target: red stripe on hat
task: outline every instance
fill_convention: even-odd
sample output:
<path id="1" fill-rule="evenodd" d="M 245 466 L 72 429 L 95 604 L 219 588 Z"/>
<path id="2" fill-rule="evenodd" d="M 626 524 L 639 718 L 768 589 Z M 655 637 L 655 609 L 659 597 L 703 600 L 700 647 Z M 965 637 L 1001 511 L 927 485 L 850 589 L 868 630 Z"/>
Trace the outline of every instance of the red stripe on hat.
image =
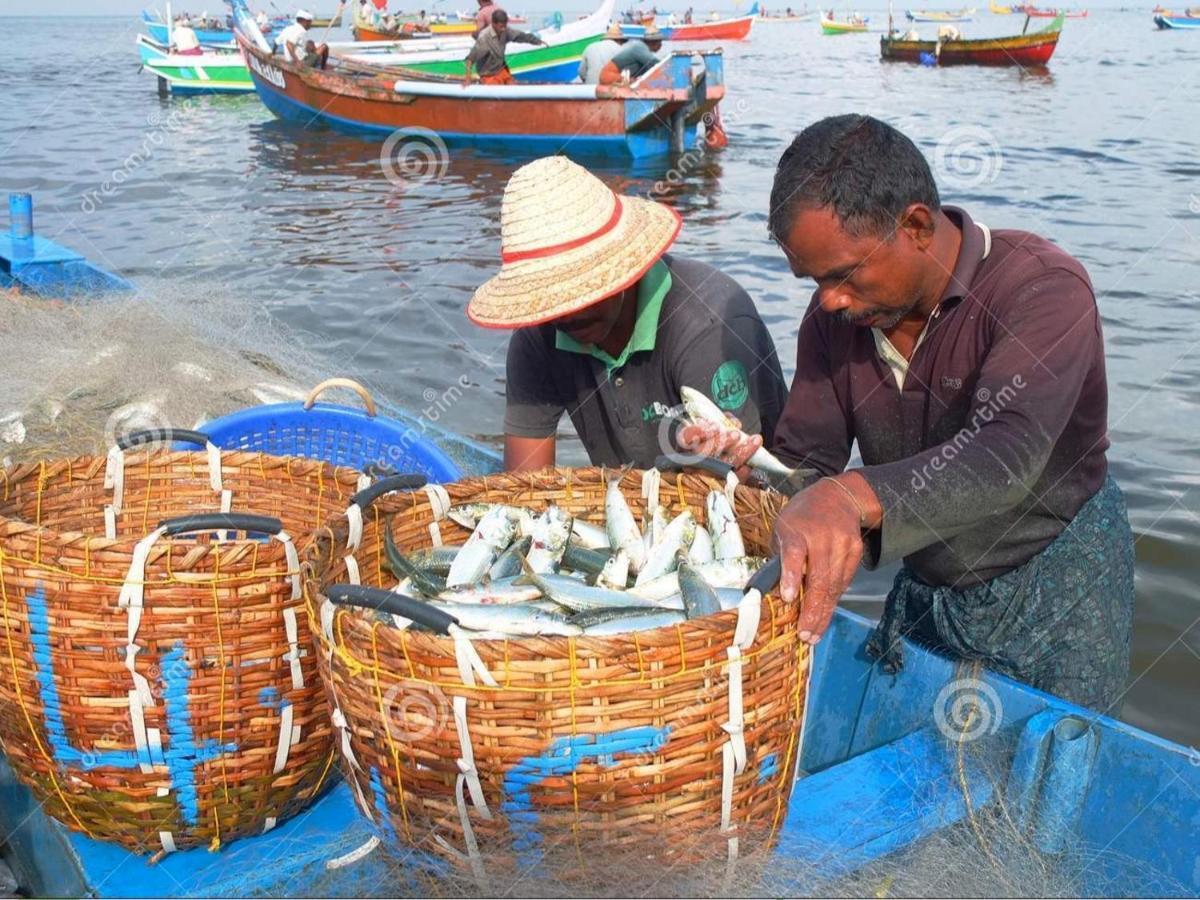
<path id="1" fill-rule="evenodd" d="M 585 245 L 612 231 L 620 220 L 623 208 L 620 196 L 614 193 L 613 197 L 615 202 L 614 209 L 608 221 L 598 229 L 577 239 L 563 243 L 525 251 L 507 252 L 502 251 L 501 257 L 502 263 L 509 263 L 532 259 L 550 257 Z"/>

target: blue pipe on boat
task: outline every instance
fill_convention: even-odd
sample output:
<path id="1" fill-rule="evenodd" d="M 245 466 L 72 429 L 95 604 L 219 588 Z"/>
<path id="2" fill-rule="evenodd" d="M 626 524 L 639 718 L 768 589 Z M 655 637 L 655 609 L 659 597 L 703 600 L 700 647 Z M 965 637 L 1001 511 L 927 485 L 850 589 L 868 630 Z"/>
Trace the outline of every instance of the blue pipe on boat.
<path id="1" fill-rule="evenodd" d="M 1078 822 L 1088 791 L 1099 742 L 1097 730 L 1085 719 L 1048 709 L 1031 718 L 1025 725 L 1014 758 L 1008 793 L 1015 802 L 1018 827 L 1030 836 L 1036 846 L 1045 853 L 1058 853 L 1064 850 Z"/>
<path id="2" fill-rule="evenodd" d="M 1098 744 L 1097 731 L 1085 720 L 1075 716 L 1065 716 L 1053 727 L 1033 837 L 1035 844 L 1045 853 L 1060 853 L 1066 848 L 1078 822 L 1089 787 Z"/>
<path id="3" fill-rule="evenodd" d="M 11 233 L 14 240 L 27 240 L 33 237 L 32 195 L 28 193 L 9 193 L 9 206 L 11 225 Z"/>

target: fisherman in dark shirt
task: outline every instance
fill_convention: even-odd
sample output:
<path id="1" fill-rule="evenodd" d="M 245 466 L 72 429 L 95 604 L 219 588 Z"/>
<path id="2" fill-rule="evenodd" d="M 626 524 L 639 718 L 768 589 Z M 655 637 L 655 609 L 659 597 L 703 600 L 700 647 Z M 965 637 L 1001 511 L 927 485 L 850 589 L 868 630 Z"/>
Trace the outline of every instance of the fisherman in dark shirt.
<path id="1" fill-rule="evenodd" d="M 770 227 L 797 278 L 813 278 L 818 286 L 799 329 L 796 377 L 770 449 L 789 464 L 817 469 L 818 478 L 779 485 L 794 494 L 774 529 L 783 559 L 782 595 L 789 600 L 803 593 L 800 638 L 818 641 L 858 566 L 904 560 L 868 650 L 894 672 L 901 666 L 899 635 L 905 632 L 960 659 L 973 660 L 1083 705 L 1111 713 L 1119 701 L 1128 669 L 1133 597 L 1133 540 L 1122 494 L 1107 472 L 1107 391 L 1101 322 L 1089 277 L 1080 263 L 1043 238 L 1022 231 L 990 230 L 960 209 L 942 205 L 927 163 L 910 140 L 880 121 L 853 114 L 822 120 L 800 134 L 780 160 L 771 196 Z M 727 460 L 740 466 L 762 442 L 702 426 L 681 431 L 683 444 L 716 446 Z M 855 440 L 864 465 L 845 471 Z"/>
<path id="2" fill-rule="evenodd" d="M 496 9 L 491 15 L 491 24 L 478 33 L 475 43 L 465 60 L 464 86 L 470 85 L 472 80 L 472 64 L 477 69 L 481 84 L 510 84 L 515 82 L 506 62 L 506 48 L 509 43 L 523 43 L 546 46 L 545 41 L 534 34 L 508 28 L 508 14 L 502 9 Z"/>
<path id="3" fill-rule="evenodd" d="M 593 464 L 611 466 L 633 463 L 645 469 L 671 447 L 670 432 L 680 413 L 682 385 L 702 391 L 749 429 L 772 435 L 785 399 L 785 387 L 773 343 L 750 298 L 736 282 L 706 264 L 666 253 L 680 231 L 680 218 L 671 208 L 649 200 L 617 195 L 599 179 L 565 157 L 549 157 L 518 168 L 505 189 L 501 211 L 502 265 L 500 273 L 477 290 L 467 312 L 473 321 L 485 327 L 515 329 L 508 349 L 504 463 L 509 470 L 532 470 L 555 464 L 557 425 L 567 412 Z"/>

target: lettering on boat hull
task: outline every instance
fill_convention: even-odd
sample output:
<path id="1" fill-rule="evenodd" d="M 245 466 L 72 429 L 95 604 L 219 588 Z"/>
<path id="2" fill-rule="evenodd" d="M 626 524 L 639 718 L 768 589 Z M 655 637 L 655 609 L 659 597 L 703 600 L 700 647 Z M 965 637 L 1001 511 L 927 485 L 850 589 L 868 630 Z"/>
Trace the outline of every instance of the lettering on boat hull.
<path id="1" fill-rule="evenodd" d="M 266 63 L 261 62 L 258 58 L 251 54 L 246 54 L 246 57 L 252 69 L 262 77 L 280 89 L 284 89 L 286 85 L 284 74 L 281 70 L 274 66 Z"/>

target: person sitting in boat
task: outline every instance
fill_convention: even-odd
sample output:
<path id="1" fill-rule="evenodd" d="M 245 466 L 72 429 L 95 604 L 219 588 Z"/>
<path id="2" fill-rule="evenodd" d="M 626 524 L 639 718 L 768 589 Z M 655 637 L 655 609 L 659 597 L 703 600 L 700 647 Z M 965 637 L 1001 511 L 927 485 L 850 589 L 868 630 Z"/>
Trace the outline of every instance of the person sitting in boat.
<path id="1" fill-rule="evenodd" d="M 512 84 L 514 79 L 506 60 L 506 50 L 509 43 L 522 43 L 546 46 L 546 42 L 535 34 L 508 28 L 508 14 L 503 9 L 496 9 L 491 16 L 491 24 L 479 34 L 465 61 L 464 87 L 470 85 L 473 79 L 472 66 L 477 71 L 481 84 L 495 85 Z"/>
<path id="2" fill-rule="evenodd" d="M 649 467 L 670 445 L 669 428 L 677 419 L 681 385 L 702 390 L 751 430 L 773 434 L 786 392 L 773 341 L 747 293 L 732 278 L 698 260 L 667 253 L 681 229 L 680 215 L 668 206 L 639 197 L 617 195 L 602 180 L 563 156 L 539 159 L 516 170 L 505 188 L 501 210 L 501 271 L 475 291 L 468 308 L 468 318 L 481 327 L 515 330 L 508 345 L 504 453 L 507 470 L 536 470 L 556 463 L 556 428 L 566 412 L 593 465 Z"/>
<path id="3" fill-rule="evenodd" d="M 599 84 L 601 73 L 604 67 L 620 50 L 625 41 L 621 26 L 613 22 L 606 31 L 602 40 L 589 45 L 583 52 L 579 66 L 579 78 L 581 83 L 588 84 Z"/>
<path id="4" fill-rule="evenodd" d="M 290 62 L 326 69 L 329 52 L 328 44 L 323 43 L 317 44 L 309 38 L 309 31 L 312 24 L 313 14 L 301 8 L 296 14 L 296 21 L 281 32 L 276 41 L 276 46 Z"/>
<path id="5" fill-rule="evenodd" d="M 656 53 L 661 49 L 663 38 L 662 33 L 654 25 L 646 26 L 643 37 L 639 40 L 632 40 L 619 50 L 601 70 L 599 84 L 631 83 L 660 63 Z"/>
<path id="6" fill-rule="evenodd" d="M 870 568 L 904 560 L 867 651 L 893 673 L 902 666 L 900 637 L 904 633 L 962 660 L 975 661 L 1075 703 L 1115 715 L 1126 686 L 1134 598 L 1133 539 L 1122 493 L 1108 472 L 1107 387 L 1102 323 L 1088 273 L 1080 262 L 1044 238 L 1021 230 L 991 230 L 959 208 L 943 205 L 927 162 L 913 142 L 885 123 L 864 115 L 843 115 L 819 121 L 799 134 L 779 161 L 770 198 L 769 227 L 796 278 L 812 278 L 817 287 L 799 323 L 796 373 L 781 422 L 767 444 L 785 464 L 816 469 L 816 479 L 795 475 L 778 483 L 793 496 L 775 523 L 774 538 L 782 557 L 781 599 L 803 598 L 798 637 L 811 644 L 819 640 L 861 560 Z M 762 440 L 708 426 L 687 426 L 678 435 L 684 446 L 718 448 L 727 462 L 742 467 Z M 845 469 L 856 442 L 863 465 Z"/>
<path id="7" fill-rule="evenodd" d="M 171 40 L 170 51 L 176 55 L 187 56 L 195 56 L 204 54 L 196 33 L 191 27 L 183 25 L 175 25 L 171 31 Z"/>

